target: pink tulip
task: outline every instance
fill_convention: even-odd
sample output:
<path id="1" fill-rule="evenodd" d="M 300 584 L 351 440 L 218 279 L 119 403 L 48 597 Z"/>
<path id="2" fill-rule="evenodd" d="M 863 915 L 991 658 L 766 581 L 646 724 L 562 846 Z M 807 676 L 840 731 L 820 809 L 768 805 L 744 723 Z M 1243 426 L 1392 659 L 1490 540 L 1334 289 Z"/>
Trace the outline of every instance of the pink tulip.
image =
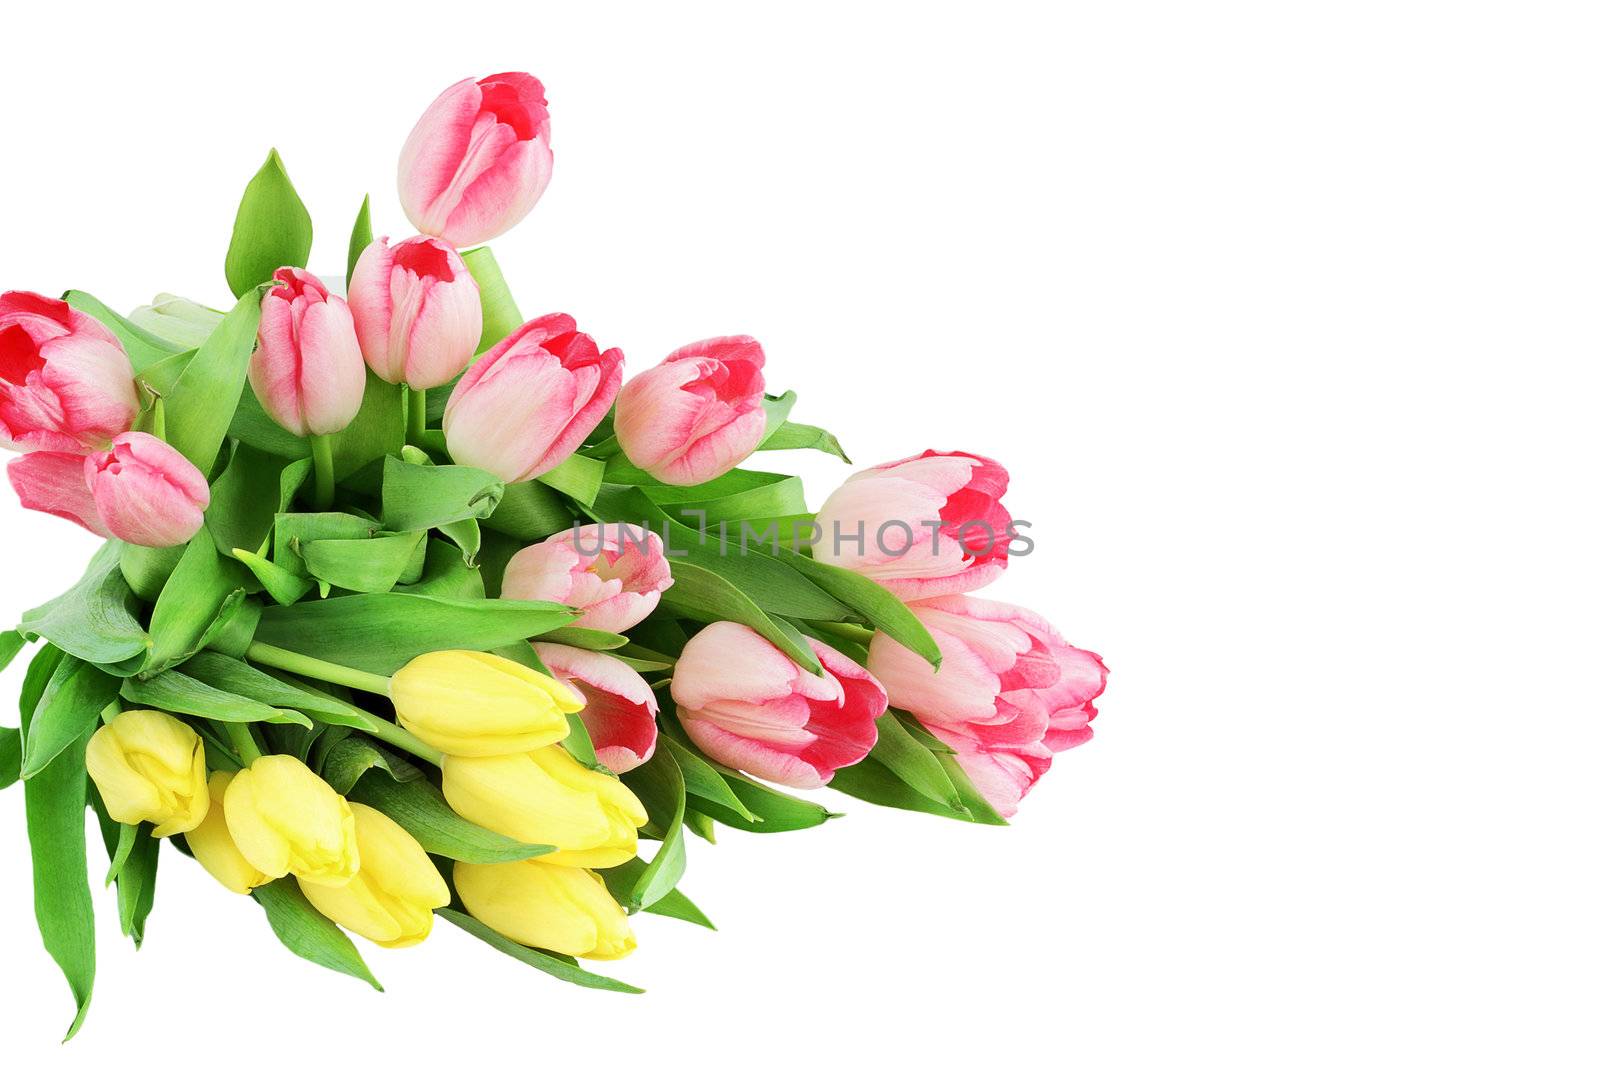
<path id="1" fill-rule="evenodd" d="M 1048 622 L 1023 608 L 956 594 L 909 604 L 911 612 L 926 626 L 943 656 L 937 674 L 925 660 L 880 632 L 871 641 L 867 667 L 885 686 L 892 704 L 907 711 L 954 748 L 963 767 L 979 769 L 973 780 L 1001 814 L 1010 814 L 1035 779 L 1049 767 L 1050 754 L 1080 745 L 1094 736 L 1090 724 L 1097 712 L 1093 702 L 1104 690 L 1108 673 L 1099 656 L 1068 644 Z"/>
<path id="2" fill-rule="evenodd" d="M 403 147 L 399 167 L 399 193 L 406 216 L 420 232 L 442 238 L 458 248 L 485 242 L 507 231 L 531 211 L 549 182 L 553 165 L 549 116 L 542 83 L 527 73 L 495 74 L 476 81 L 467 78 L 444 91 L 422 115 Z"/>
<path id="3" fill-rule="evenodd" d="M 475 362 L 453 391 L 442 419 L 448 447 L 454 461 L 488 470 L 507 482 L 528 481 L 558 466 L 573 453 L 607 413 L 621 383 L 623 355 L 619 348 L 602 352 L 590 336 L 577 330 L 575 321 L 566 314 L 550 314 L 524 324 Z"/>
<path id="4" fill-rule="evenodd" d="M 379 377 L 390 383 L 404 383 L 414 389 L 428 389 L 447 383 L 464 369 L 476 351 L 482 331 L 482 311 L 476 282 L 455 249 L 438 239 L 418 235 L 390 247 L 386 237 L 375 240 L 362 253 L 351 275 L 348 301 L 365 361 Z"/>
<path id="5" fill-rule="evenodd" d="M 505 569 L 501 596 L 513 599 L 551 601 L 582 611 L 574 625 L 618 634 L 637 624 L 655 609 L 663 592 L 674 583 L 659 535 L 638 526 L 617 523 L 584 526 L 563 531 L 515 553 Z"/>
<path id="6" fill-rule="evenodd" d="M 141 432 L 128 432 L 115 437 L 108 451 L 88 456 L 82 463 L 97 512 L 110 534 L 125 542 L 148 547 L 169 547 L 186 543 L 199 529 L 211 497 L 204 475 L 178 451 L 160 439 Z"/>
<path id="7" fill-rule="evenodd" d="M 119 342 L 97 320 L 62 301 L 29 292 L 14 291 L 0 294 L 0 445 L 21 452 L 44 450 L 82 455 L 99 448 L 130 427 L 139 409 L 133 370 Z"/>
<path id="8" fill-rule="evenodd" d="M 347 427 L 360 409 L 366 384 L 365 369 L 350 309 L 344 300 L 331 293 L 317 277 L 299 268 L 283 267 L 274 272 L 275 285 L 263 295 L 257 348 L 249 364 L 249 380 L 264 409 L 280 425 L 298 436 L 333 434 Z"/>
<path id="9" fill-rule="evenodd" d="M 762 406 L 764 353 L 759 343 L 746 335 L 711 339 L 688 345 L 670 354 L 662 363 L 627 382 L 618 396 L 614 430 L 628 460 L 666 484 L 696 485 L 728 472 L 751 455 L 765 433 L 766 417 Z"/>
<path id="10" fill-rule="evenodd" d="M 71 453 L 49 452 L 33 452 L 11 461 L 7 466 L 8 477 L 22 505 L 26 508 L 65 518 L 102 537 L 111 536 L 98 514 L 86 480 L 84 457 Z"/>
<path id="11" fill-rule="evenodd" d="M 1011 518 L 1001 501 L 1009 480 L 1006 469 L 994 460 L 959 452 L 931 452 L 864 470 L 847 479 L 823 504 L 816 517 L 819 540 L 813 547 L 814 558 L 870 576 L 903 599 L 913 600 L 970 591 L 992 582 L 1006 568 Z"/>
<path id="12" fill-rule="evenodd" d="M 587 702 L 580 715 L 601 763 L 617 775 L 632 770 L 649 760 L 656 746 L 658 701 L 648 682 L 630 666 L 607 654 L 553 643 L 534 642 L 533 648 L 553 675 L 573 688 Z"/>
<path id="13" fill-rule="evenodd" d="M 737 623 L 719 620 L 689 639 L 675 668 L 671 691 L 683 729 L 704 752 L 722 764 L 780 784 L 809 789 L 827 784 L 837 769 L 862 761 L 877 741 L 876 719 L 887 709 L 887 695 L 876 679 L 851 660 L 820 641 L 809 640 L 826 673 L 821 677 L 809 674 L 752 629 Z"/>

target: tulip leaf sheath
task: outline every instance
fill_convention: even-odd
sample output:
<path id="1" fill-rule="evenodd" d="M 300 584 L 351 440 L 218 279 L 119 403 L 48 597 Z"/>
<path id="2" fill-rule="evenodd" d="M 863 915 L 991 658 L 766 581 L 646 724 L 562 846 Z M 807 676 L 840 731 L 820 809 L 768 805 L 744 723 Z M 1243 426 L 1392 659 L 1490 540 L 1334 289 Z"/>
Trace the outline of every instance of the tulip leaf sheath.
<path id="1" fill-rule="evenodd" d="M 829 454 L 848 463 L 852 462 L 835 435 L 820 427 L 786 421 L 782 426 L 770 431 L 768 435 L 758 446 L 758 451 L 813 450 Z"/>
<path id="2" fill-rule="evenodd" d="M 307 900 L 293 878 L 281 878 L 257 887 L 250 895 L 265 911 L 272 930 L 283 944 L 294 954 L 315 964 L 360 979 L 380 992 L 384 989 L 367 967 L 355 946 L 336 924 L 319 913 Z"/>
<path id="3" fill-rule="evenodd" d="M 380 769 L 393 781 L 413 781 L 422 773 L 414 766 L 396 757 L 392 757 L 379 746 L 360 736 L 352 736 L 339 742 L 327 751 L 318 770 L 320 776 L 339 794 L 348 795 L 369 770 Z"/>
<path id="4" fill-rule="evenodd" d="M 357 594 L 264 609 L 256 637 L 262 643 L 321 658 L 363 671 L 389 675 L 423 652 L 455 648 L 489 651 L 551 631 L 571 621 L 575 613 L 558 605 L 539 602 L 498 600 L 468 601 L 402 593 Z"/>
<path id="5" fill-rule="evenodd" d="M 131 677 L 122 682 L 122 695 L 131 704 L 156 708 L 224 723 L 269 722 L 289 723 L 310 729 L 311 720 L 296 710 L 274 707 L 257 700 L 211 686 L 179 670 L 169 670 L 146 679 Z"/>
<path id="6" fill-rule="evenodd" d="M 270 280 L 274 271 L 285 266 L 306 267 L 312 245 L 312 221 L 309 213 L 292 184 L 277 152 L 273 148 L 262 166 L 246 186 L 236 216 L 232 236 L 225 260 L 225 272 L 228 283 L 235 297 L 241 297 L 254 287 Z"/>
<path id="7" fill-rule="evenodd" d="M 79 582 L 60 596 L 23 614 L 19 627 L 20 631 L 45 638 L 68 654 L 102 666 L 108 673 L 131 674 L 140 669 L 151 640 L 130 610 L 134 596 L 119 568 L 119 554 L 124 546 L 110 540 L 97 551 Z"/>
<path id="8" fill-rule="evenodd" d="M 716 929 L 714 923 L 680 890 L 674 888 L 653 903 L 640 909 L 649 913 L 677 919 L 712 930 Z M 644 860 L 635 858 L 622 865 L 595 871 L 602 877 L 613 897 L 626 906 L 633 888 L 646 865 Z"/>
<path id="9" fill-rule="evenodd" d="M 436 912 L 439 916 L 501 952 L 551 976 L 587 988 L 626 993 L 643 993 L 642 989 L 583 969 L 576 964 L 555 955 L 521 945 L 498 933 L 466 913 L 452 908 L 445 908 Z"/>
<path id="10" fill-rule="evenodd" d="M 937 669 L 941 656 L 938 646 L 924 625 L 900 599 L 869 578 L 843 568 L 820 562 L 788 549 L 779 548 L 779 558 L 857 612 L 873 626 L 920 656 Z"/>
<path id="11" fill-rule="evenodd" d="M 725 619 L 740 622 L 755 630 L 790 657 L 793 661 L 812 673 L 820 675 L 822 668 L 814 653 L 801 635 L 790 626 L 765 612 L 735 584 L 713 571 L 688 562 L 676 560 L 672 564 L 674 584 L 662 594 L 662 602 L 689 617 L 708 622 Z"/>
<path id="12" fill-rule="evenodd" d="M 27 828 L 32 860 L 35 913 L 42 940 L 66 978 L 78 1008 L 66 1037 L 70 1038 L 80 1028 L 87 1013 L 95 975 L 94 917 L 87 868 L 83 797 L 88 786 L 84 757 L 89 731 L 85 730 L 44 769 L 24 783 Z M 36 718 L 36 704 L 48 684 L 38 676 L 56 670 L 56 656 L 40 654 L 31 666 L 21 705 L 22 733 L 26 740 Z"/>
<path id="13" fill-rule="evenodd" d="M 185 660 L 203 645 L 202 638 L 219 618 L 230 596 L 236 592 L 242 595 L 246 584 L 245 570 L 236 560 L 219 556 L 214 542 L 206 527 L 201 527 L 188 544 L 178 564 L 156 600 L 149 626 L 152 647 L 142 675 L 155 674 Z"/>

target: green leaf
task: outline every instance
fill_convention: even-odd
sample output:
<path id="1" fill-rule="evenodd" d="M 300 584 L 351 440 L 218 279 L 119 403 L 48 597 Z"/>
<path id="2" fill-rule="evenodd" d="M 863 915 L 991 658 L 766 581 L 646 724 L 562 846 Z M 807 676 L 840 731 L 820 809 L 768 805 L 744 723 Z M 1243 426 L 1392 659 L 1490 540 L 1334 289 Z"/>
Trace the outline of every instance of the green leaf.
<path id="1" fill-rule="evenodd" d="M 766 414 L 766 424 L 762 442 L 773 436 L 787 423 L 788 415 L 796 403 L 797 395 L 792 389 L 779 396 L 766 396 L 761 403 Z"/>
<path id="2" fill-rule="evenodd" d="M 67 656 L 55 670 L 39 699 L 28 733 L 21 773 L 24 779 L 35 777 L 97 724 L 101 713 L 117 695 L 120 680 L 81 660 Z"/>
<path id="3" fill-rule="evenodd" d="M 202 651 L 185 663 L 180 672 L 211 687 L 276 708 L 295 709 L 322 723 L 366 729 L 366 720 L 345 702 L 311 687 L 298 685 L 268 673 L 238 659 L 214 652 Z"/>
<path id="4" fill-rule="evenodd" d="M 422 772 L 413 765 L 363 736 L 352 735 L 332 746 L 323 757 L 319 773 L 337 793 L 346 794 L 361 780 L 367 771 L 376 768 L 384 770 L 389 777 L 396 781 L 410 781 L 418 778 Z"/>
<path id="5" fill-rule="evenodd" d="M 225 272 L 228 284 L 236 298 L 271 279 L 275 270 L 285 266 L 304 268 L 308 262 L 313 238 L 311 217 L 291 183 L 277 151 L 273 149 L 260 169 L 246 186 L 238 210 L 225 262 Z"/>
<path id="6" fill-rule="evenodd" d="M 362 405 L 357 416 L 345 429 L 334 435 L 331 443 L 336 479 L 341 482 L 387 455 L 399 452 L 405 441 L 405 414 L 401 386 L 385 382 L 368 370 Z"/>
<path id="7" fill-rule="evenodd" d="M 659 746 L 651 759 L 625 776 L 624 781 L 646 807 L 652 823 L 662 829 L 661 844 L 630 890 L 628 902 L 631 911 L 654 904 L 673 889 L 684 873 L 686 862 L 683 828 L 686 799 L 684 778 L 667 746 Z"/>
<path id="8" fill-rule="evenodd" d="M 606 485 L 602 490 L 594 510 L 608 521 L 640 524 L 664 537 L 675 577 L 679 561 L 711 571 L 726 580 L 767 613 L 804 619 L 841 620 L 848 617 L 850 611 L 840 602 L 796 570 L 765 554 L 746 554 L 718 537 L 714 526 L 702 532 L 672 518 L 639 489 Z"/>
<path id="9" fill-rule="evenodd" d="M 483 329 L 477 351 L 480 355 L 521 326 L 525 320 L 518 309 L 492 251 L 486 245 L 462 253 L 464 262 L 478 285 L 482 314 Z"/>
<path id="10" fill-rule="evenodd" d="M 139 824 L 115 823 L 117 836 L 115 849 L 111 852 L 111 858 L 104 884 L 108 887 L 115 882 L 133 851 L 134 843 L 138 836 Z"/>
<path id="11" fill-rule="evenodd" d="M 65 1039 L 75 1035 L 85 1019 L 91 998 L 95 971 L 94 916 L 87 869 L 84 810 L 87 781 L 84 758 L 88 734 L 87 729 L 45 769 L 24 783 L 27 827 L 32 860 L 35 915 L 43 942 L 66 978 L 78 1008 Z M 31 730 L 31 709 L 24 708 L 23 732 Z"/>
<path id="12" fill-rule="evenodd" d="M 741 623 L 755 630 L 780 649 L 794 661 L 812 673 L 821 675 L 822 668 L 809 644 L 789 627 L 766 613 L 734 584 L 711 570 L 680 560 L 670 562 L 674 584 L 662 593 L 661 603 L 692 618 L 708 622 L 727 620 Z"/>
<path id="13" fill-rule="evenodd" d="M 539 476 L 536 480 L 578 501 L 585 506 L 592 506 L 605 478 L 606 462 L 575 453 L 551 471 Z"/>
<path id="14" fill-rule="evenodd" d="M 539 641 L 558 644 L 594 651 L 607 651 L 620 648 L 628 643 L 625 636 L 607 631 L 592 629 L 569 625 L 540 636 Z"/>
<path id="15" fill-rule="evenodd" d="M 202 526 L 188 544 L 180 561 L 157 599 L 150 620 L 151 651 L 141 674 L 155 675 L 179 663 L 203 647 L 208 632 L 219 619 L 231 595 L 244 593 L 245 581 L 244 569 L 234 560 L 220 557 L 208 528 Z"/>
<path id="16" fill-rule="evenodd" d="M 346 286 L 348 291 L 350 280 L 361 254 L 374 239 L 370 216 L 370 194 L 363 198 L 362 204 L 355 221 L 348 244 Z"/>
<path id="17" fill-rule="evenodd" d="M 830 454 L 848 463 L 852 462 L 834 435 L 819 427 L 791 422 L 786 422 L 775 430 L 771 430 L 758 446 L 759 451 L 784 450 L 814 450 Z"/>
<path id="18" fill-rule="evenodd" d="M 0 672 L 7 668 L 20 650 L 28 643 L 25 637 L 16 629 L 0 632 Z"/>
<path id="19" fill-rule="evenodd" d="M 251 389 L 242 391 L 228 428 L 228 436 L 259 450 L 291 459 L 308 458 L 309 448 L 307 440 L 293 434 L 276 423 L 266 412 Z"/>
<path id="20" fill-rule="evenodd" d="M 121 691 L 123 698 L 134 706 L 154 708 L 221 722 L 267 722 L 292 723 L 309 728 L 312 722 L 297 710 L 276 708 L 245 696 L 219 689 L 177 670 L 169 670 L 148 678 L 133 677 L 123 680 Z"/>
<path id="21" fill-rule="evenodd" d="M 110 308 L 90 294 L 79 290 L 69 290 L 62 297 L 70 306 L 95 318 L 119 340 L 128 356 L 136 374 L 143 375 L 149 368 L 186 351 L 184 346 L 167 340 L 139 326 Z"/>
<path id="22" fill-rule="evenodd" d="M 0 791 L 19 781 L 21 764 L 22 738 L 19 730 L 8 727 L 0 727 Z"/>
<path id="23" fill-rule="evenodd" d="M 366 593 L 385 593 L 399 583 L 425 536 L 425 531 L 417 530 L 409 533 L 387 534 L 361 539 L 318 540 L 300 544 L 300 554 L 311 576 L 336 587 Z"/>
<path id="24" fill-rule="evenodd" d="M 291 952 L 317 965 L 360 979 L 381 992 L 382 988 L 365 964 L 350 938 L 311 905 L 292 878 L 283 878 L 256 888 L 251 895 L 264 909 L 273 932 Z"/>
<path id="25" fill-rule="evenodd" d="M 128 585 L 139 599 L 152 603 L 156 600 L 184 553 L 184 545 L 161 548 L 154 548 L 129 544 L 123 544 L 119 562 L 119 567 Z"/>
<path id="26" fill-rule="evenodd" d="M 205 513 L 206 525 L 219 552 L 228 556 L 237 548 L 254 553 L 261 552 L 273 530 L 285 470 L 291 463 L 290 459 L 241 444 L 235 448 L 227 467 L 212 485 L 210 505 Z"/>
<path id="27" fill-rule="evenodd" d="M 505 483 L 489 472 L 466 466 L 437 466 L 408 463 L 389 455 L 384 462 L 382 501 L 384 525 L 392 531 L 418 531 L 438 527 L 463 519 L 485 519 L 495 512 L 505 491 Z"/>
<path id="28" fill-rule="evenodd" d="M 563 496 L 537 480 L 507 485 L 500 502 L 494 513 L 481 521 L 486 528 L 510 535 L 525 544 L 541 540 L 559 531 L 570 528 L 573 523 L 573 514 L 563 502 Z"/>
<path id="29" fill-rule="evenodd" d="M 677 734 L 681 728 L 664 715 L 658 740 L 660 745 L 672 753 L 685 783 L 686 792 L 698 796 L 733 812 L 748 822 L 759 822 L 759 817 L 746 807 L 731 787 L 720 769 L 700 753 L 685 739 L 680 740 Z"/>
<path id="30" fill-rule="evenodd" d="M 241 549 L 234 549 L 233 556 L 250 570 L 268 594 L 280 605 L 293 604 L 306 595 L 315 584 L 309 579 L 254 553 Z"/>
<path id="31" fill-rule="evenodd" d="M 747 810 L 755 814 L 760 821 L 752 823 L 736 812 L 699 797 L 691 801 L 692 806 L 724 824 L 742 830 L 764 833 L 785 832 L 815 827 L 842 814 L 828 811 L 820 805 L 791 796 L 763 785 L 741 775 L 726 775 L 726 780 Z"/>
<path id="32" fill-rule="evenodd" d="M 168 442 L 190 460 L 203 473 L 209 474 L 229 429 L 245 385 L 248 363 L 254 347 L 261 310 L 261 294 L 253 287 L 246 292 L 192 358 L 165 399 Z"/>
<path id="33" fill-rule="evenodd" d="M 969 816 L 959 791 L 934 752 L 920 742 L 893 713 L 886 713 L 877 719 L 878 738 L 867 760 L 882 768 L 904 788 L 910 788 L 925 801 L 943 809 L 936 813 L 966 820 Z M 832 787 L 869 801 L 899 807 L 910 806 L 891 800 L 878 800 L 862 791 L 873 789 L 872 772 L 865 770 L 853 773 L 854 768 L 846 767 L 836 773 Z"/>
<path id="34" fill-rule="evenodd" d="M 744 550 L 773 552 L 772 545 L 780 543 L 781 530 L 775 517 L 805 512 L 806 506 L 803 485 L 799 478 L 762 472 L 730 472 L 745 476 L 715 495 L 706 494 L 675 501 L 666 498 L 687 495 L 646 488 L 646 495 L 696 525 L 703 520 L 707 525 L 730 523 L 726 539 Z M 688 488 L 695 490 L 712 489 L 713 482 Z"/>
<path id="35" fill-rule="evenodd" d="M 678 919 L 713 930 L 717 929 L 709 918 L 686 896 L 680 890 L 672 889 L 658 900 L 642 909 L 646 912 Z M 630 902 L 630 894 L 646 864 L 636 857 L 621 865 L 595 871 L 605 882 L 614 899 L 626 908 Z"/>
<path id="36" fill-rule="evenodd" d="M 438 910 L 437 915 L 501 952 L 556 978 L 584 987 L 624 993 L 643 993 L 642 989 L 583 969 L 576 964 L 539 950 L 525 947 L 504 937 L 468 914 L 449 908 Z"/>
<path id="37" fill-rule="evenodd" d="M 18 630 L 45 638 L 72 656 L 102 665 L 112 673 L 133 673 L 146 654 L 150 640 L 129 609 L 132 593 L 119 568 L 120 542 L 109 541 L 96 552 L 80 581 L 60 597 L 23 614 Z"/>
<path id="38" fill-rule="evenodd" d="M 463 862 L 485 864 L 517 861 L 547 854 L 555 850 L 553 846 L 524 843 L 471 823 L 455 813 L 435 786 L 419 777 L 404 782 L 382 775 L 368 775 L 360 779 L 348 793 L 350 799 L 374 807 L 390 817 L 417 840 L 427 852 Z"/>
<path id="39" fill-rule="evenodd" d="M 424 569 L 418 582 L 406 588 L 405 592 L 431 595 L 448 599 L 485 599 L 485 588 L 482 573 L 478 568 L 468 565 L 461 552 L 453 549 L 444 541 L 430 540 L 427 545 Z"/>
<path id="40" fill-rule="evenodd" d="M 902 601 L 875 582 L 858 573 L 818 561 L 786 549 L 780 551 L 779 558 L 865 618 L 869 623 L 937 668 L 942 658 L 937 644 L 924 626 Z"/>
<path id="41" fill-rule="evenodd" d="M 470 601 L 394 592 L 354 595 L 265 608 L 257 634 L 258 641 L 373 673 L 390 674 L 423 652 L 451 649 L 490 651 L 548 632 L 570 622 L 575 615 L 563 606 L 534 601 L 496 600 Z"/>
<path id="42" fill-rule="evenodd" d="M 152 826 L 142 823 L 137 829 L 131 852 L 116 879 L 118 893 L 119 917 L 122 932 L 133 939 L 136 948 L 142 945 L 146 921 L 153 907 L 160 841 L 151 836 Z"/>

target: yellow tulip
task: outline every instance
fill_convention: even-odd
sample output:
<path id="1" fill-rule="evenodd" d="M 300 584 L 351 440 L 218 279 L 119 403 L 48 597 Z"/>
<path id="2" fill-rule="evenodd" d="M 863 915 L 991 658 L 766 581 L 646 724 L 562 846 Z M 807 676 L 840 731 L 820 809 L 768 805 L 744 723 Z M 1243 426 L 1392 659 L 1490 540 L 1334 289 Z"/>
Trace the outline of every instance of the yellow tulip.
<path id="1" fill-rule="evenodd" d="M 467 651 L 440 651 L 417 656 L 391 678 L 390 693 L 400 725 L 428 744 L 445 753 L 458 756 L 485 756 L 524 752 L 559 742 L 570 732 L 566 716 L 581 711 L 585 702 L 569 687 L 544 674 L 494 654 Z"/>
<path id="2" fill-rule="evenodd" d="M 398 824 L 378 810 L 359 803 L 351 803 L 361 861 L 359 873 L 346 886 L 335 888 L 302 879 L 301 887 L 309 902 L 328 918 L 384 947 L 397 948 L 419 944 L 431 932 L 434 910 L 450 903 L 450 890 L 422 847 Z"/>
<path id="3" fill-rule="evenodd" d="M 218 771 L 211 774 L 208 784 L 211 808 L 199 826 L 187 832 L 186 841 L 192 854 L 205 870 L 226 888 L 236 893 L 247 894 L 254 888 L 271 880 L 269 876 L 256 868 L 241 853 L 228 830 L 224 808 L 225 791 L 235 776 L 229 772 Z"/>
<path id="4" fill-rule="evenodd" d="M 302 762 L 287 754 L 258 757 L 229 783 L 223 800 L 227 827 L 243 858 L 272 879 L 292 873 L 302 881 L 338 887 L 347 884 L 360 867 L 354 819 L 347 802 Z"/>
<path id="5" fill-rule="evenodd" d="M 495 931 L 523 945 L 595 960 L 617 960 L 631 953 L 637 944 L 623 909 L 612 898 L 599 877 L 591 871 L 554 865 L 534 859 L 523 861 L 483 865 L 456 863 L 454 870 L 455 887 L 469 913 Z"/>
<path id="6" fill-rule="evenodd" d="M 637 853 L 637 828 L 649 821 L 646 811 L 631 791 L 617 779 L 586 768 L 559 746 L 524 753 L 487 757 L 444 757 L 442 772 L 442 788 L 451 808 L 468 820 L 526 843 L 554 845 L 559 851 L 542 858 L 545 862 L 574 867 L 604 868 L 621 865 Z"/>
<path id="7" fill-rule="evenodd" d="M 152 835 L 159 838 L 194 829 L 205 819 L 210 803 L 203 746 L 200 738 L 188 725 L 165 713 L 151 710 L 131 710 L 122 713 L 97 730 L 88 743 L 86 755 L 87 771 L 96 784 L 109 816 L 119 823 L 134 824 L 147 821 L 155 824 Z"/>

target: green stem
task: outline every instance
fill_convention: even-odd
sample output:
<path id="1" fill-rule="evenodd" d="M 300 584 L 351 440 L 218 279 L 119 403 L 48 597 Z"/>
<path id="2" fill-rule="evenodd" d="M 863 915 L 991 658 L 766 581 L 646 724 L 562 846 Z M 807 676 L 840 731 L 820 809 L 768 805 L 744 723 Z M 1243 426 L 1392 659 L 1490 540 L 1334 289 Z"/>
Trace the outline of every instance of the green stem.
<path id="1" fill-rule="evenodd" d="M 241 722 L 225 722 L 223 725 L 230 740 L 241 757 L 243 764 L 247 767 L 255 760 L 265 755 L 257 744 L 248 724 Z"/>
<path id="2" fill-rule="evenodd" d="M 247 650 L 245 657 L 259 663 L 303 676 L 388 696 L 390 678 L 315 659 L 298 653 L 253 641 Z M 332 697 L 363 722 L 366 731 L 396 747 L 438 766 L 442 764 L 443 754 L 396 724 L 337 697 Z"/>
<path id="3" fill-rule="evenodd" d="M 309 439 L 311 453 L 314 465 L 314 505 L 317 511 L 329 511 L 334 502 L 335 484 L 331 437 L 321 435 L 312 435 Z"/>
<path id="4" fill-rule="evenodd" d="M 324 661 L 288 650 L 252 641 L 246 652 L 247 659 L 307 677 L 342 685 L 388 697 L 390 678 Z"/>
<path id="5" fill-rule="evenodd" d="M 406 435 L 407 443 L 421 448 L 427 428 L 426 389 L 407 388 L 407 430 Z"/>

